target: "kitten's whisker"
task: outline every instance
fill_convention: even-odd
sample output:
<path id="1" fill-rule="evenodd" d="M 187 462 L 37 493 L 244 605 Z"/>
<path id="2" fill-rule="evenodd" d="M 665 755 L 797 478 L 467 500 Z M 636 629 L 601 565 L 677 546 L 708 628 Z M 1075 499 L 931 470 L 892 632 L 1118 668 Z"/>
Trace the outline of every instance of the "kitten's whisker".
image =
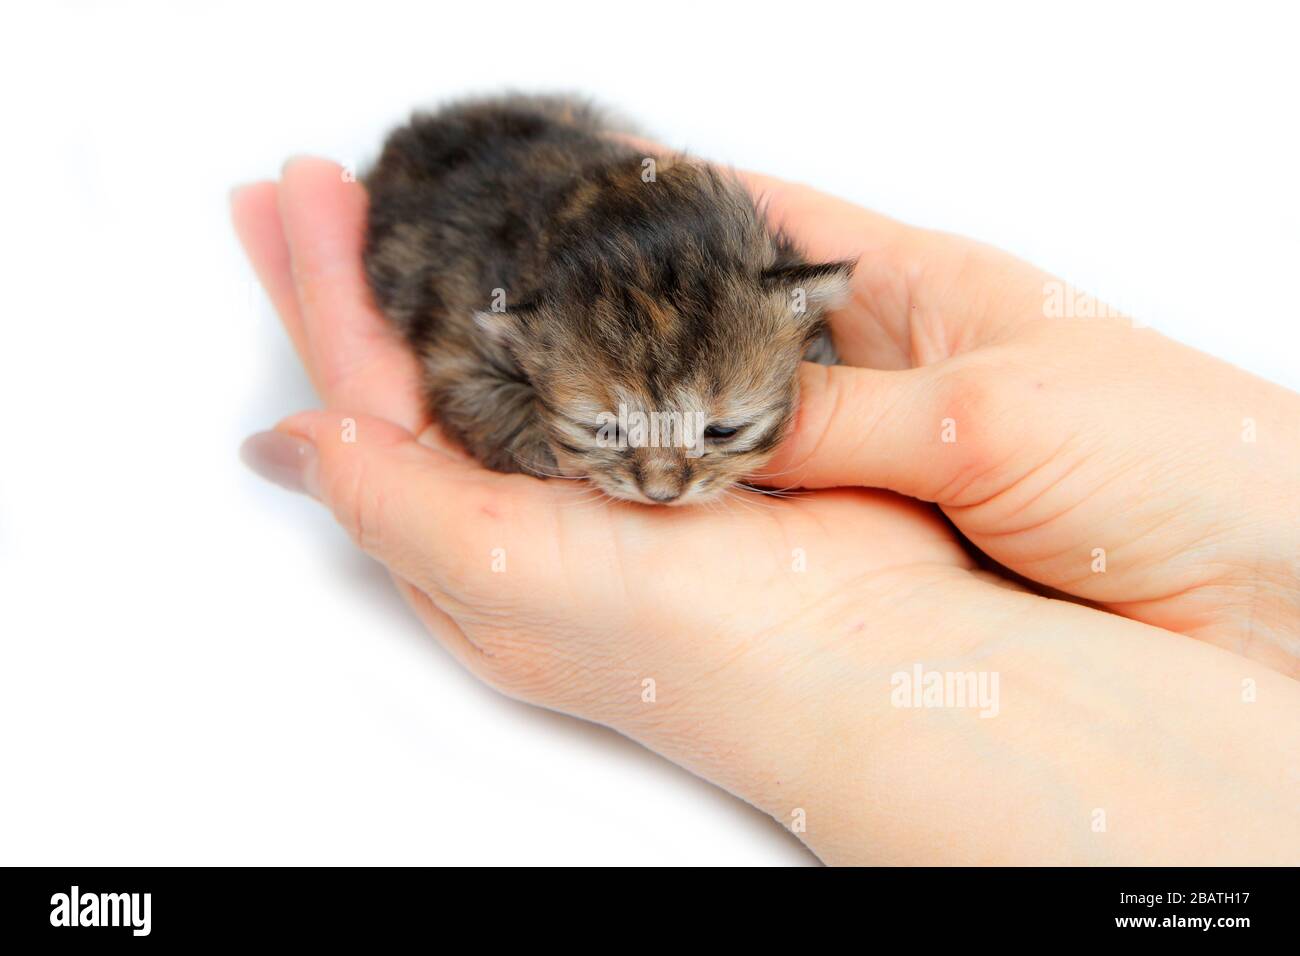
<path id="1" fill-rule="evenodd" d="M 805 489 L 800 489 L 796 486 L 790 486 L 780 489 L 769 489 L 753 486 L 743 482 L 737 482 L 739 487 L 754 493 L 769 497 L 792 499 L 806 497 L 811 493 Z"/>
<path id="2" fill-rule="evenodd" d="M 734 502 L 736 506 L 748 512 L 755 513 L 761 513 L 752 504 L 745 501 L 743 497 L 733 492 L 729 491 L 725 497 L 731 502 Z"/>
<path id="3" fill-rule="evenodd" d="M 750 473 L 748 477 L 756 479 L 766 479 L 783 476 L 795 470 L 799 466 L 794 466 L 780 471 L 772 472 L 758 472 Z"/>
<path id="4" fill-rule="evenodd" d="M 512 451 L 511 455 L 525 469 L 525 473 L 538 477 L 553 479 L 576 480 L 586 480 L 586 475 L 566 475 L 547 472 L 536 468 L 530 462 L 526 461 L 517 453 Z"/>
<path id="5" fill-rule="evenodd" d="M 598 490 L 593 494 L 584 492 L 579 494 L 576 498 L 560 499 L 560 503 L 566 507 L 577 505 L 587 505 L 594 501 L 601 501 L 602 498 L 610 497 L 605 493 Z"/>
<path id="6" fill-rule="evenodd" d="M 732 485 L 727 488 L 724 494 L 725 497 L 736 502 L 742 507 L 748 510 L 762 513 L 765 508 L 769 510 L 775 506 L 771 503 L 756 501 L 750 497 L 736 490 L 736 485 Z"/>
<path id="7" fill-rule="evenodd" d="M 618 500 L 603 489 L 593 483 L 591 487 L 595 494 L 588 494 L 568 502 L 563 503 L 564 507 L 586 512 L 605 507 L 608 502 L 613 502 Z"/>

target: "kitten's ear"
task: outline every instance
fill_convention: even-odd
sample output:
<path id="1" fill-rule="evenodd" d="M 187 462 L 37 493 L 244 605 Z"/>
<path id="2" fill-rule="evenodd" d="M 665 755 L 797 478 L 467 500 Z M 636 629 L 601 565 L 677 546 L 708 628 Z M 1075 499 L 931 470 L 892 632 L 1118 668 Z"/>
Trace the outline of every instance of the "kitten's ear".
<path id="1" fill-rule="evenodd" d="M 782 296 L 796 314 L 816 314 L 839 307 L 849 300 L 850 282 L 856 259 L 821 263 L 803 263 L 773 266 L 759 276 L 765 288 Z"/>

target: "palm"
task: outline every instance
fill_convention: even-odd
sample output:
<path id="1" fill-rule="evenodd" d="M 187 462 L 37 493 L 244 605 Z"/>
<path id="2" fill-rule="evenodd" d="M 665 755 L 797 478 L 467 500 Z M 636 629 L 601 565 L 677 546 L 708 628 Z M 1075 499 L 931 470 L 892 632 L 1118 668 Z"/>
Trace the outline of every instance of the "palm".
<path id="1" fill-rule="evenodd" d="M 815 567 L 818 586 L 830 589 L 868 573 L 924 562 L 962 563 L 962 551 L 933 509 L 886 492 L 842 490 L 807 493 L 786 499 L 740 492 L 720 503 L 681 509 L 655 508 L 607 500 L 594 500 L 587 486 L 494 474 L 464 462 L 464 487 L 501 517 L 500 544 L 509 573 L 550 600 L 571 595 L 587 606 L 604 594 L 645 597 L 657 604 L 652 591 L 660 587 L 688 602 L 698 594 L 701 604 L 718 605 L 718 595 L 742 595 Z M 483 560 L 483 569 L 490 575 L 490 561 Z"/>
<path id="2" fill-rule="evenodd" d="M 460 556 L 454 573 L 409 584 L 429 599 L 407 592 L 432 628 L 454 626 L 477 648 L 501 639 L 519 640 L 520 621 L 546 623 L 589 619 L 596 626 L 656 639 L 669 630 L 696 632 L 712 620 L 749 618 L 759 626 L 796 615 L 799 609 L 849 593 L 855 581 L 896 569 L 930 565 L 967 566 L 967 558 L 933 508 L 883 491 L 831 490 L 783 498 L 739 492 L 717 504 L 681 509 L 653 508 L 600 498 L 584 483 L 490 473 L 454 449 L 429 450 L 430 488 L 464 506 L 439 529 L 440 546 Z M 399 395 L 407 388 L 394 378 Z"/>
<path id="3" fill-rule="evenodd" d="M 872 595 L 903 593 L 970 562 L 931 507 L 881 491 L 825 491 L 785 501 L 752 495 L 716 506 L 674 509 L 593 500 L 582 484 L 490 473 L 470 461 L 427 451 L 431 496 L 456 502 L 456 511 L 429 534 L 438 571 L 395 576 L 400 590 L 429 629 L 474 672 L 507 694 L 599 720 L 637 706 L 637 690 L 646 675 L 678 689 L 725 668 L 743 685 L 741 659 L 761 660 L 760 684 L 772 668 L 797 685 L 837 671 L 858 643 Z"/>

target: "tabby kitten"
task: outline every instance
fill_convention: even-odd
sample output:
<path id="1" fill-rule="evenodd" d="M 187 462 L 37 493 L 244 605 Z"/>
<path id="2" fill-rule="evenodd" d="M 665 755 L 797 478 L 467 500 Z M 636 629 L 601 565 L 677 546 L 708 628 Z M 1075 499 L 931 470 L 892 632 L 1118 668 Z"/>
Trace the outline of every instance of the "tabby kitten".
<path id="1" fill-rule="evenodd" d="M 683 156 L 652 158 L 625 141 L 592 107 L 578 101 L 548 97 L 509 97 L 460 103 L 413 119 L 390 135 L 366 183 L 370 198 L 365 267 L 376 301 L 421 358 L 428 408 L 446 431 L 491 470 L 587 478 L 615 499 L 676 504 L 707 500 L 762 468 L 787 431 L 797 402 L 797 367 L 802 358 L 834 362 L 822 314 L 846 296 L 852 262 L 808 263 L 788 239 L 769 229 L 744 186 L 721 171 Z"/>

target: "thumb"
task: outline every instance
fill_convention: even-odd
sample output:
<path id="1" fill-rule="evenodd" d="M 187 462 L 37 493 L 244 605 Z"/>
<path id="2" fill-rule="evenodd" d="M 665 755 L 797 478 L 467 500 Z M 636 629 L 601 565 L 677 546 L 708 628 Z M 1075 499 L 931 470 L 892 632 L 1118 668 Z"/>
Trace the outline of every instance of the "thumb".
<path id="1" fill-rule="evenodd" d="M 945 503 L 964 486 L 964 477 L 977 475 L 991 464 L 988 418 L 992 384 L 986 378 L 963 373 L 953 374 L 941 364 L 895 372 L 890 371 L 803 363 L 800 368 L 800 403 L 792 430 L 765 470 L 769 483 L 783 486 L 813 488 L 856 486 L 883 488 L 924 500 Z"/>

